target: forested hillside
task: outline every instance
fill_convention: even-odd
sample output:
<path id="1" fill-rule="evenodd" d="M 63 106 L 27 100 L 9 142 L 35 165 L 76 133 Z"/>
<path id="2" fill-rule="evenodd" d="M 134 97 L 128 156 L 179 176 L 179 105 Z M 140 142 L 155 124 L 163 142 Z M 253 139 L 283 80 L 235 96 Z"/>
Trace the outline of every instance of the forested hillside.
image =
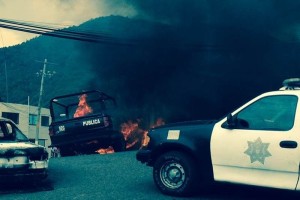
<path id="1" fill-rule="evenodd" d="M 283 79 L 300 75 L 299 47 L 298 43 L 288 42 L 272 36 L 269 32 L 254 26 L 248 28 L 221 24 L 197 24 L 197 28 L 177 26 L 115 16 L 109 16 L 91 20 L 77 27 L 73 27 L 69 29 L 105 34 L 111 38 L 116 38 L 107 43 L 87 42 L 44 36 L 38 37 L 16 46 L 0 49 L 0 95 L 2 101 L 27 104 L 28 95 L 32 105 L 37 105 L 41 78 L 36 76 L 37 72 L 42 69 L 44 59 L 48 60 L 47 70 L 57 72 L 53 77 L 45 79 L 43 99 L 43 106 L 47 107 L 50 99 L 56 96 L 91 89 L 98 89 L 115 97 L 118 103 L 118 117 L 122 120 L 141 118 L 151 120 L 161 116 L 168 122 L 194 119 L 215 118 L 221 117 L 240 104 L 262 92 L 279 88 Z M 8 97 L 6 93 L 5 65 L 7 70 L 8 86 Z"/>

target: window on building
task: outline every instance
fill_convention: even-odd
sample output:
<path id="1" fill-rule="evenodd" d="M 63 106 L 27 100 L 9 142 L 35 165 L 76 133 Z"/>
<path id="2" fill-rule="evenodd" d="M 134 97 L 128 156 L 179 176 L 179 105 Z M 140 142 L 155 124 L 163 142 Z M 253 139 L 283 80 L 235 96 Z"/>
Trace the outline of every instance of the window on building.
<path id="1" fill-rule="evenodd" d="M 11 119 L 14 123 L 19 124 L 19 113 L 4 112 L 2 112 L 2 117 L 6 118 Z"/>
<path id="2" fill-rule="evenodd" d="M 29 114 L 29 125 L 36 125 L 37 123 L 37 115 L 31 114 Z"/>
<path id="3" fill-rule="evenodd" d="M 47 140 L 43 139 L 39 139 L 38 142 L 38 144 L 44 146 L 44 148 L 46 143 L 44 142 Z"/>
<path id="4" fill-rule="evenodd" d="M 41 116 L 41 126 L 49 126 L 49 117 L 47 116 Z"/>

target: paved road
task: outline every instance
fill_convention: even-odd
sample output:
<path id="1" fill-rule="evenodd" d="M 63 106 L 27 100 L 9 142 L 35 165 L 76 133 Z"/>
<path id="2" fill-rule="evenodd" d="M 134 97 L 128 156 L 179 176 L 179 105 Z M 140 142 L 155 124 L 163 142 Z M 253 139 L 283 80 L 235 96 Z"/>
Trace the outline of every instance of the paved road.
<path id="1" fill-rule="evenodd" d="M 102 155 L 91 155 L 56 158 L 51 158 L 49 166 L 49 178 L 42 184 L 37 186 L 21 185 L 0 189 L 0 199 L 11 200 L 37 200 L 52 199 L 61 200 L 66 199 L 83 200 L 107 200 L 105 199 L 114 200 L 144 200 L 152 199 L 159 200 L 180 200 L 188 199 L 192 200 L 197 199 L 270 199 L 270 197 L 283 197 L 288 196 L 294 198 L 299 198 L 299 193 L 274 190 L 261 189 L 227 185 L 218 186 L 189 198 L 182 198 L 166 196 L 160 193 L 156 188 L 152 179 L 152 168 L 143 165 L 135 160 L 135 156 L 136 152 L 127 152 Z"/>

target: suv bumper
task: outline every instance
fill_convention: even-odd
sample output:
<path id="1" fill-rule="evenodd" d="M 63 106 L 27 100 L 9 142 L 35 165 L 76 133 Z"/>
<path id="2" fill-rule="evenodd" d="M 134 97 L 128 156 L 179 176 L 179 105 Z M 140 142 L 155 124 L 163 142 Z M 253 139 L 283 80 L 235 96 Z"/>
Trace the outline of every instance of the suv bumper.
<path id="1" fill-rule="evenodd" d="M 0 183 L 7 182 L 26 181 L 40 181 L 47 178 L 48 174 L 48 169 L 44 169 L 26 170 L 20 170 L 22 171 L 12 169 L 10 170 L 6 170 L 0 171 Z"/>
<path id="2" fill-rule="evenodd" d="M 141 162 L 143 163 L 147 163 L 147 164 L 151 162 L 151 155 L 152 151 L 147 149 L 142 149 L 138 151 L 136 155 L 136 159 Z"/>

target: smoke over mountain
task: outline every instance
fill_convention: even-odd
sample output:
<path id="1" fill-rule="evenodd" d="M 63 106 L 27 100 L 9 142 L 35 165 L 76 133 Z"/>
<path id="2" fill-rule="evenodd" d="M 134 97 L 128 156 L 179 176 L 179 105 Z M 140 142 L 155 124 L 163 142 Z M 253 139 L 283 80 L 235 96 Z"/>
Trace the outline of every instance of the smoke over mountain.
<path id="1" fill-rule="evenodd" d="M 300 71 L 296 52 L 299 52 L 298 34 L 295 23 L 300 16 L 296 11 L 300 4 L 294 1 L 279 1 L 239 0 L 227 2 L 211 0 L 213 1 L 188 1 L 175 0 L 159 1 L 135 1 L 127 0 L 126 2 L 135 8 L 138 14 L 134 19 L 111 17 L 105 22 L 112 25 L 111 34 L 136 42 L 132 45 L 106 45 L 100 44 L 95 47 L 86 47 L 84 53 L 94 72 L 95 78 L 91 83 L 91 87 L 102 89 L 117 97 L 120 109 L 124 111 L 124 117 L 140 117 L 149 119 L 163 116 L 168 121 L 174 121 L 220 117 L 245 101 L 264 91 L 279 89 L 284 78 L 297 77 Z"/>
<path id="2" fill-rule="evenodd" d="M 58 66 L 49 66 L 49 70 L 54 70 L 58 73 L 50 80 L 46 79 L 44 99 L 48 104 L 50 98 L 68 93 L 76 92 L 86 89 L 98 89 L 115 97 L 118 103 L 118 117 L 121 121 L 138 118 L 147 121 L 153 121 L 160 116 L 167 122 L 196 119 L 219 118 L 251 98 L 262 92 L 278 89 L 284 79 L 292 77 L 299 77 L 300 72 L 299 47 L 300 16 L 299 12 L 300 2 L 291 0 L 284 1 L 278 0 L 234 0 L 230 1 L 206 0 L 166 0 L 162 1 L 148 0 L 139 1 L 127 0 L 122 1 L 108 0 L 106 1 L 93 1 L 93 7 L 112 13 L 117 8 L 116 16 L 102 17 L 94 19 L 82 24 L 78 28 L 85 31 L 92 29 L 93 33 L 101 33 L 106 43 L 90 43 L 43 36 L 29 41 L 22 45 L 10 48 L 0 55 L 1 64 L 7 59 L 8 81 L 8 89 L 10 102 L 25 103 L 29 94 L 33 102 L 37 102 L 40 80 L 32 77 L 40 68 L 40 64 L 32 61 L 47 58 L 49 62 L 58 63 Z M 68 1 L 62 1 L 66 7 L 72 10 L 72 6 L 81 5 L 71 1 L 68 7 Z M 5 82 L 4 67 L 2 67 L 0 81 Z M 0 89 L 3 99 L 6 91 L 4 85 Z M 81 0 L 76 2 L 86 3 Z M 27 85 L 26 80 L 30 80 Z"/>

